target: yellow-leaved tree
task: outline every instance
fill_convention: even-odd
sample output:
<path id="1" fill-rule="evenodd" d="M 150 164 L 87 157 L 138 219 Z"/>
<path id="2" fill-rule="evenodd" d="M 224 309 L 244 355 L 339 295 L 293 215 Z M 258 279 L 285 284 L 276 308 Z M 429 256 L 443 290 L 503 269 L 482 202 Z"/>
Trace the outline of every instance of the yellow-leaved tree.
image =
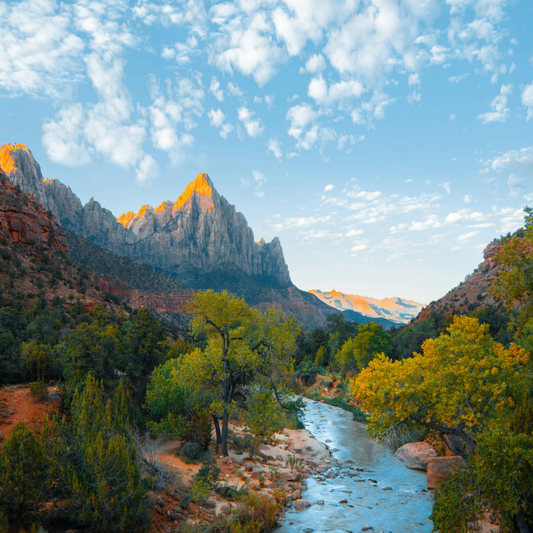
<path id="1" fill-rule="evenodd" d="M 169 361 L 155 372 L 147 394 L 147 406 L 149 410 L 156 408 L 160 414 L 166 409 L 168 398 L 177 398 L 193 407 L 197 413 L 211 416 L 215 428 L 217 453 L 221 446 L 223 455 L 228 455 L 228 425 L 230 415 L 238 409 L 238 400 L 255 395 L 260 390 L 267 390 L 276 396 L 279 384 L 289 377 L 292 366 L 292 354 L 295 350 L 298 328 L 294 317 L 286 318 L 280 310 L 267 310 L 263 312 L 249 307 L 243 299 L 226 292 L 217 293 L 211 290 L 200 292 L 187 304 L 187 310 L 191 317 L 191 327 L 193 334 L 207 336 L 206 348 L 182 354 L 178 359 Z M 254 423 L 262 418 L 254 411 Z"/>
<path id="2" fill-rule="evenodd" d="M 16 168 L 11 154 L 19 150 L 29 151 L 26 145 L 19 143 L 13 145 L 6 143 L 0 147 L 0 170 L 7 174 L 17 169 Z"/>
<path id="3" fill-rule="evenodd" d="M 439 338 L 426 340 L 422 346 L 423 354 L 414 354 L 412 358 L 394 362 L 382 354 L 377 356 L 351 383 L 354 396 L 362 400 L 364 409 L 370 412 L 368 431 L 374 436 L 382 439 L 399 426 L 431 428 L 441 433 L 451 449 L 459 453 L 456 436 L 472 452 L 476 449 L 478 433 L 494 421 L 511 413 L 518 398 L 526 393 L 527 383 L 521 371 L 529 357 L 519 346 L 512 345 L 506 350 L 487 333 L 488 325 L 480 324 L 477 319 L 465 316 L 454 317 L 453 324 Z"/>

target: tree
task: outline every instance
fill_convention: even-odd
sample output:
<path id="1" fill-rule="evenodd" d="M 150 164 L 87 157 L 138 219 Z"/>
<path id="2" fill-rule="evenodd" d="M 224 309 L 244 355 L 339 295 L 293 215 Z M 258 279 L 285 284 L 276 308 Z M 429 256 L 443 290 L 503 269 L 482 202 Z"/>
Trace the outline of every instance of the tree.
<path id="1" fill-rule="evenodd" d="M 130 410 L 122 384 L 116 389 L 113 399 L 105 401 L 105 390 L 102 382 L 98 383 L 89 373 L 82 388 L 77 388 L 72 401 L 72 420 L 70 424 L 64 419 L 45 420 L 42 433 L 48 455 L 53 459 L 54 465 L 53 473 L 63 497 L 67 498 L 67 506 L 74 519 L 81 523 L 89 523 L 93 531 L 108 533 L 134 531 L 142 528 L 147 521 L 146 494 L 141 484 L 140 467 L 129 430 Z"/>
<path id="2" fill-rule="evenodd" d="M 164 351 L 166 336 L 163 326 L 155 319 L 151 311 L 145 308 L 141 308 L 125 326 L 123 347 L 124 357 L 124 365 L 127 375 L 136 389 L 136 395 L 138 403 L 142 403 L 146 388 L 146 384 L 154 368 L 161 364 L 165 360 Z"/>
<path id="3" fill-rule="evenodd" d="M 238 409 L 237 399 L 243 400 L 250 391 L 267 386 L 276 394 L 278 385 L 283 378 L 287 377 L 292 366 L 291 354 L 294 350 L 298 330 L 295 317 L 285 318 L 281 311 L 268 310 L 264 312 L 250 308 L 244 300 L 226 292 L 218 293 L 210 290 L 198 293 L 187 305 L 187 310 L 191 316 L 191 328 L 194 335 L 207 335 L 207 342 L 204 350 L 197 349 L 181 356 L 178 360 L 170 360 L 165 365 L 172 384 L 168 394 L 174 394 L 173 390 L 182 390 L 184 397 L 193 399 L 199 410 L 212 416 L 217 441 L 216 449 L 222 448 L 222 453 L 227 456 L 228 425 L 230 415 Z M 153 394 L 149 391 L 148 395 L 149 405 Z M 220 426 L 219 416 L 223 420 Z"/>
<path id="4" fill-rule="evenodd" d="M 364 408 L 371 413 L 368 428 L 371 435 L 382 438 L 393 428 L 400 425 L 424 427 L 439 431 L 450 445 L 454 446 L 449 436 L 457 436 L 472 451 L 476 449 L 478 433 L 492 423 L 496 418 L 512 412 L 517 396 L 524 393 L 528 385 L 523 371 L 529 356 L 519 347 L 513 344 L 507 351 L 487 334 L 488 326 L 479 324 L 477 319 L 465 316 L 456 317 L 446 333 L 423 343 L 423 355 L 415 353 L 412 358 L 394 362 L 381 353 L 351 382 L 354 396 L 362 400 Z"/>
<path id="5" fill-rule="evenodd" d="M 8 439 L 4 442 L 0 451 L 0 515 L 2 510 L 10 520 L 21 523 L 27 513 L 38 510 L 39 504 L 43 502 L 48 479 L 49 462 L 40 443 L 23 422 L 19 422 L 12 431 Z"/>
<path id="6" fill-rule="evenodd" d="M 371 322 L 368 324 L 360 325 L 358 329 L 358 335 L 348 340 L 336 354 L 336 361 L 343 367 L 355 370 L 365 368 L 377 353 L 389 353 L 390 349 L 389 345 L 390 335 L 384 332 L 382 325 Z"/>
<path id="7" fill-rule="evenodd" d="M 97 381 L 102 381 L 108 390 L 116 380 L 115 371 L 118 361 L 118 329 L 115 325 L 102 328 L 97 324 L 91 324 L 83 323 L 78 326 L 66 339 L 62 349 L 61 359 L 65 378 L 69 387 L 73 391 L 84 384 L 88 374 L 91 373 Z"/>

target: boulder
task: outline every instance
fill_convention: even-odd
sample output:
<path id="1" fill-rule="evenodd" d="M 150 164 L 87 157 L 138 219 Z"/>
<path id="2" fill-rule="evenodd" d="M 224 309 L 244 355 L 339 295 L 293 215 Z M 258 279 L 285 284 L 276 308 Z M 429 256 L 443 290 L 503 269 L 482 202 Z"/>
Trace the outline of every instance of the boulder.
<path id="1" fill-rule="evenodd" d="M 310 503 L 305 500 L 301 499 L 299 499 L 294 502 L 294 508 L 298 510 L 306 509 L 306 508 L 310 507 Z"/>
<path id="2" fill-rule="evenodd" d="M 427 489 L 434 489 L 442 482 L 448 480 L 453 473 L 467 464 L 461 456 L 455 456 L 453 457 L 438 457 L 429 459 L 427 467 Z"/>
<path id="3" fill-rule="evenodd" d="M 399 448 L 394 455 L 394 457 L 407 467 L 413 469 L 427 471 L 428 461 L 429 459 L 437 457 L 438 455 L 435 449 L 425 442 L 419 442 L 415 443 L 409 443 Z"/>

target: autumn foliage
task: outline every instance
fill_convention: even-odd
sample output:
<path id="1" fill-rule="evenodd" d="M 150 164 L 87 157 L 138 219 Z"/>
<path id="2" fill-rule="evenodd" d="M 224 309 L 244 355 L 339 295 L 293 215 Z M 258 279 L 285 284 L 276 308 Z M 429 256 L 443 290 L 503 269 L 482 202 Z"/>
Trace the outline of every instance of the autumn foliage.
<path id="1" fill-rule="evenodd" d="M 4 143 L 0 148 L 0 169 L 5 173 L 9 173 L 16 170 L 15 164 L 11 154 L 19 150 L 29 151 L 25 144 L 18 143 L 13 145 L 8 143 Z"/>

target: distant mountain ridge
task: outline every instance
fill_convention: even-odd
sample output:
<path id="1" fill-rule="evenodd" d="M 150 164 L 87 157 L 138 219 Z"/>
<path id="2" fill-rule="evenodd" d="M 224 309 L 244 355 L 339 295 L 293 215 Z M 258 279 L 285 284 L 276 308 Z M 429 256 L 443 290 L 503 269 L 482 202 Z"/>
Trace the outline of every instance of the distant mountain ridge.
<path id="1" fill-rule="evenodd" d="M 245 298 L 249 304 L 259 308 L 279 307 L 295 315 L 308 327 L 323 325 L 328 315 L 337 312 L 316 297 L 298 289 L 292 283 L 281 245 L 277 236 L 269 244 L 263 240 L 256 242 L 244 216 L 222 196 L 218 194 L 207 174 L 201 173 L 185 189 L 176 202 L 165 201 L 159 207 L 143 206 L 138 213 L 128 212 L 117 218 L 92 198 L 84 206 L 71 189 L 57 180 L 44 179 L 39 166 L 29 151 L 19 150 L 12 153 L 16 169 L 9 173 L 10 180 L 24 191 L 33 194 L 40 203 L 53 214 L 65 229 L 119 256 L 134 257 L 145 263 L 166 271 L 176 278 L 186 288 L 199 289 L 227 290 Z"/>
<path id="2" fill-rule="evenodd" d="M 313 294 L 329 305 L 343 312 L 348 311 L 357 313 L 366 317 L 383 319 L 394 324 L 405 324 L 418 315 L 425 305 L 415 301 L 403 299 L 398 297 L 379 299 L 357 295 L 346 294 L 335 290 L 325 292 L 318 290 L 311 290 L 307 292 Z M 356 315 L 351 312 L 348 316 L 353 316 L 352 320 L 357 321 Z"/>

